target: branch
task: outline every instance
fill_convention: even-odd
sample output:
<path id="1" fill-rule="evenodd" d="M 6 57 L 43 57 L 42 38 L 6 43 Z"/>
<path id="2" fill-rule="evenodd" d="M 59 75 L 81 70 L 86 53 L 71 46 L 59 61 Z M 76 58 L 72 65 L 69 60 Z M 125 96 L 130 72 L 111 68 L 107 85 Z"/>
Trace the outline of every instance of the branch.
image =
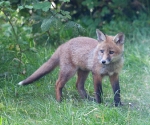
<path id="1" fill-rule="evenodd" d="M 6 17 L 8 21 L 12 28 L 12 30 L 14 34 L 15 38 L 18 44 L 18 36 L 15 31 L 14 27 L 11 21 L 8 17 L 4 10 L 2 10 L 2 11 Z"/>

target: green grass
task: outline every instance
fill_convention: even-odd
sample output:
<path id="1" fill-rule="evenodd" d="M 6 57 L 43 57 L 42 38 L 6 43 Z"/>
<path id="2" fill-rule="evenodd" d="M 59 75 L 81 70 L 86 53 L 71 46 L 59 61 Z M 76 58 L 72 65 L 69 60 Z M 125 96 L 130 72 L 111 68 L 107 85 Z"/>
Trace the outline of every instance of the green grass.
<path id="1" fill-rule="evenodd" d="M 53 53 L 54 49 L 44 49 L 39 48 L 38 53 L 34 54 L 29 53 L 25 58 L 28 58 L 28 64 L 26 64 L 27 72 L 25 76 L 18 74 L 13 74 L 8 78 L 1 78 L 0 87 L 0 125 L 61 125 L 150 125 L 150 37 L 148 36 L 141 37 L 140 35 L 135 37 L 126 39 L 125 48 L 125 64 L 120 76 L 121 95 L 124 106 L 116 108 L 112 106 L 113 100 L 113 96 L 111 87 L 107 77 L 103 82 L 104 99 L 104 103 L 98 104 L 86 100 L 82 100 L 78 94 L 75 85 L 76 76 L 68 82 L 63 90 L 64 99 L 63 99 L 62 103 L 58 103 L 55 99 L 55 81 L 57 80 L 58 72 L 58 68 L 50 74 L 41 79 L 33 84 L 26 86 L 18 86 L 17 83 L 25 78 L 29 75 L 45 61 Z M 93 86 L 92 76 L 90 74 L 86 82 L 86 88 L 88 92 L 91 96 L 94 93 Z"/>

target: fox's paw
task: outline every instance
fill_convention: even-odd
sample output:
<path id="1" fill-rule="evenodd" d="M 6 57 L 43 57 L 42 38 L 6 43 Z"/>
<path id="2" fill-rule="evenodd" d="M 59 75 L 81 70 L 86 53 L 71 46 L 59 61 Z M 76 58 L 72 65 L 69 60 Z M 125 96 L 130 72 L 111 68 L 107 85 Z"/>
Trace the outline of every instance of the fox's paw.
<path id="1" fill-rule="evenodd" d="M 17 84 L 19 85 L 23 85 L 23 81 L 22 81 Z"/>

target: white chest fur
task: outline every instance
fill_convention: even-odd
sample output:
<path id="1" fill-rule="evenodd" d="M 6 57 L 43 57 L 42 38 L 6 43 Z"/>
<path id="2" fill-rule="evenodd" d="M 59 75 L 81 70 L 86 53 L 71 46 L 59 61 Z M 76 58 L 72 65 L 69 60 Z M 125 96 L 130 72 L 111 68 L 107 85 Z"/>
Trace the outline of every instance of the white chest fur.
<path id="1" fill-rule="evenodd" d="M 123 59 L 120 60 L 120 61 L 108 64 L 109 65 L 102 65 L 102 67 L 100 69 L 100 74 L 105 75 L 109 75 L 110 76 L 114 74 L 115 73 L 119 73 L 121 71 L 123 64 Z"/>

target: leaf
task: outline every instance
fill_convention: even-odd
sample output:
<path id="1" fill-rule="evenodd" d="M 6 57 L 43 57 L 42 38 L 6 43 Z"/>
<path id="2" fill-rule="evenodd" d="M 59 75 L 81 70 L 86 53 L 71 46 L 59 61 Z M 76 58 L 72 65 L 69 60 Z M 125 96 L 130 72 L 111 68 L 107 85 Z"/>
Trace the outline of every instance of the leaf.
<path id="1" fill-rule="evenodd" d="M 41 23 L 42 22 L 39 22 L 32 25 L 32 33 L 34 34 L 40 32 L 41 32 L 41 27 L 40 29 Z"/>
<path id="2" fill-rule="evenodd" d="M 3 6 L 4 2 L 3 0 L 1 3 L 0 1 L 0 6 Z"/>
<path id="3" fill-rule="evenodd" d="M 46 12 L 48 11 L 51 5 L 51 3 L 47 1 L 45 2 L 40 2 L 36 4 L 33 5 L 33 8 L 37 10 L 37 9 L 41 9 Z"/>
<path id="4" fill-rule="evenodd" d="M 19 11 L 20 10 L 24 9 L 24 7 L 22 6 L 18 6 Z"/>
<path id="5" fill-rule="evenodd" d="M 66 2 L 70 2 L 70 0 L 61 0 L 59 1 Z"/>
<path id="6" fill-rule="evenodd" d="M 0 2 L 0 7 L 10 7 L 10 2 L 8 1 L 4 1 Z"/>
<path id="7" fill-rule="evenodd" d="M 41 26 L 42 31 L 44 32 L 49 30 L 53 22 L 57 22 L 57 19 L 52 16 L 52 17 L 48 19 L 44 19 Z"/>
<path id="8" fill-rule="evenodd" d="M 59 14 L 59 18 L 60 16 L 61 18 L 66 20 L 67 19 L 71 19 L 70 12 L 62 10 L 61 11 L 61 15 L 62 13 L 61 17 Z"/>
<path id="9" fill-rule="evenodd" d="M 30 9 L 34 8 L 32 7 L 34 6 L 26 5 L 25 4 L 25 8 Z"/>
<path id="10" fill-rule="evenodd" d="M 36 3 L 38 4 L 34 4 L 33 7 L 35 9 L 41 9 L 41 3 Z"/>
<path id="11" fill-rule="evenodd" d="M 4 4 L 4 6 L 9 7 L 10 6 L 10 2 L 9 1 L 5 1 Z"/>

